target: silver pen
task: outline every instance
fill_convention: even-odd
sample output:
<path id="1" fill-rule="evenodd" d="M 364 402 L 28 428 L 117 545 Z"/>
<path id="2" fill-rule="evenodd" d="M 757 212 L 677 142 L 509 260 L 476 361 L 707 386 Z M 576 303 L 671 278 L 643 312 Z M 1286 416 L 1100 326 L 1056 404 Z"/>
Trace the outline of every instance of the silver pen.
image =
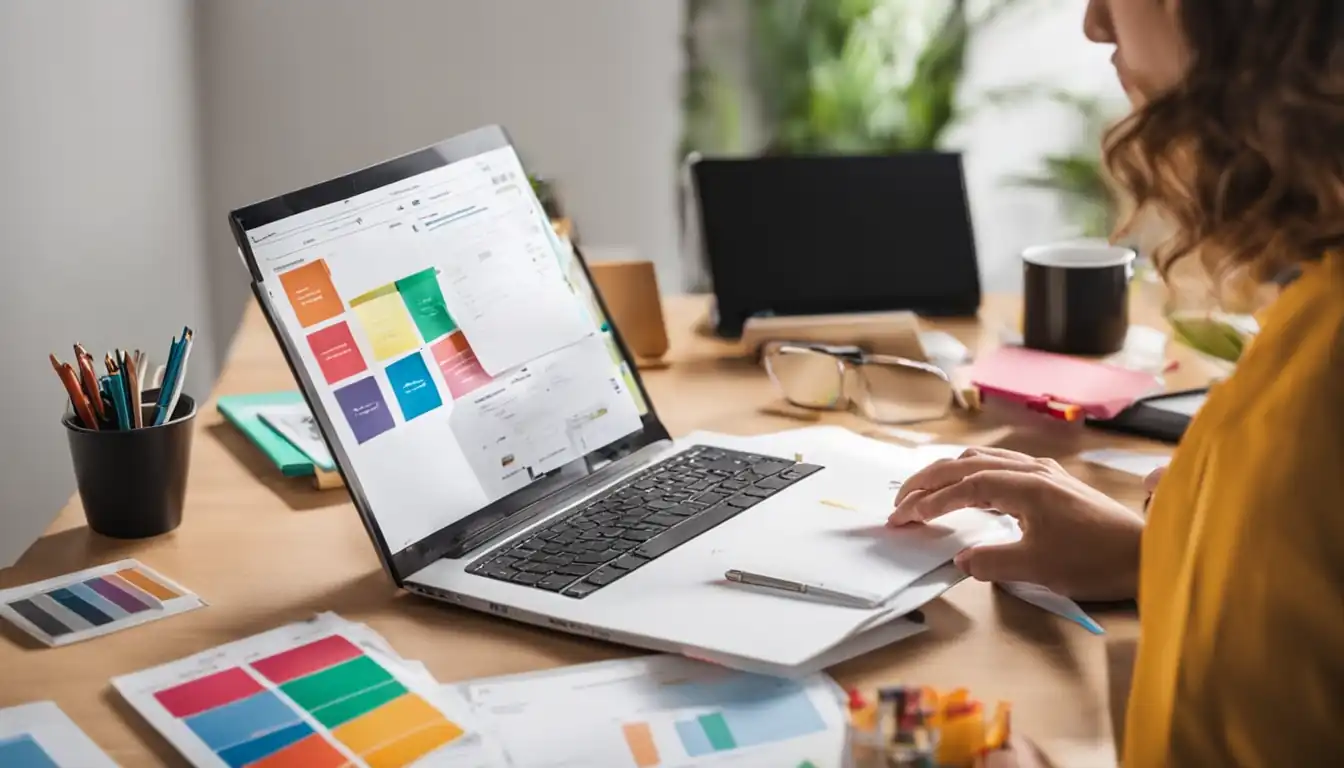
<path id="1" fill-rule="evenodd" d="M 839 591 L 818 585 L 778 578 L 756 573 L 734 569 L 726 571 L 725 578 L 730 581 L 747 585 L 814 597 L 826 602 L 845 607 L 872 609 L 880 606 L 882 599 L 878 596 Z"/>

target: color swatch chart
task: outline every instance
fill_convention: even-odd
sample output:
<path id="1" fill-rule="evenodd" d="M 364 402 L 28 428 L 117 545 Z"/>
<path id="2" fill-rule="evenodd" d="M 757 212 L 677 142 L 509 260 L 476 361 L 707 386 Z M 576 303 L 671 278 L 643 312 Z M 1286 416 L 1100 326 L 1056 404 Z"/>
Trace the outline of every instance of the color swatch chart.
<path id="1" fill-rule="evenodd" d="M 200 598 L 136 561 L 127 560 L 0 592 L 0 614 L 34 637 L 49 645 L 63 645 L 106 634 L 201 607 L 205 604 Z"/>
<path id="2" fill-rule="evenodd" d="M 436 268 L 431 267 L 349 299 L 349 313 L 343 300 L 337 293 L 326 260 L 318 259 L 278 276 L 300 323 L 307 333 L 307 343 L 326 383 L 333 387 L 333 393 L 358 443 L 364 443 L 395 428 L 397 423 L 384 389 L 390 389 L 404 423 L 441 408 L 444 401 L 437 384 L 431 377 L 426 351 L 452 399 L 459 399 L 490 380 L 447 308 Z M 356 340 L 352 323 L 362 331 L 372 364 Z M 370 371 L 370 365 L 381 365 L 382 379 Z"/>
<path id="3" fill-rule="evenodd" d="M 53 702 L 45 701 L 0 709 L 0 766 L 7 768 L 116 768 L 116 764 Z"/>
<path id="4" fill-rule="evenodd" d="M 423 693 L 412 690 L 414 682 L 379 653 L 341 634 L 326 634 L 291 646 L 284 629 L 179 662 L 113 681 L 118 690 L 196 765 L 253 766 L 260 768 L 337 768 L 341 766 L 396 768 L 409 765 L 461 739 L 466 732 Z"/>

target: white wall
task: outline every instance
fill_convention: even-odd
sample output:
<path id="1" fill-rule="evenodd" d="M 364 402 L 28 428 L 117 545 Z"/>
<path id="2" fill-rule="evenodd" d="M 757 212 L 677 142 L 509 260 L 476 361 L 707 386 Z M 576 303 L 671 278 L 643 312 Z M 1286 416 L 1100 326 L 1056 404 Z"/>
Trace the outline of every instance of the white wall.
<path id="1" fill-rule="evenodd" d="M 211 271 L 218 323 L 235 323 L 247 297 L 245 278 L 224 223 L 229 208 L 278 194 L 409 151 L 486 123 L 498 122 L 511 131 L 530 170 L 557 179 L 564 202 L 589 243 L 634 247 L 641 257 L 656 260 L 666 287 L 676 288 L 675 150 L 680 134 L 679 102 L 681 2 L 675 0 L 289 0 L 211 0 L 201 6 L 200 25 L 204 80 Z"/>
<path id="2" fill-rule="evenodd" d="M 79 340 L 98 356 L 112 347 L 142 348 L 162 364 L 172 337 L 187 323 L 200 330 L 188 375 L 187 393 L 205 393 L 215 377 L 209 313 L 201 284 L 203 236 L 193 83 L 192 4 L 189 0 L 139 0 L 133 3 L 109 3 L 104 0 L 5 0 L 0 3 L 0 260 L 4 270 L 0 286 L 0 427 L 5 444 L 0 470 L 0 567 L 23 550 L 57 512 L 74 488 L 65 434 L 59 422 L 66 398 L 46 358 L 49 352 L 72 362 L 72 344 Z"/>
<path id="3" fill-rule="evenodd" d="M 949 141 L 965 151 L 966 174 L 985 291 L 1020 291 L 1021 272 L 1017 254 L 1027 245 L 1073 236 L 1072 225 L 1063 215 L 1051 193 L 1015 188 L 1004 183 L 1009 175 L 1035 172 L 1044 154 L 1070 151 L 1082 137 L 1079 124 L 1069 112 L 1049 104 L 1039 103 L 1016 108 L 984 111 L 954 132 Z M 1123 110 L 1124 98 L 1110 63 L 1111 49 L 1087 41 L 1081 29 L 1085 3 L 1081 0 L 1037 0 L 1035 4 L 1000 18 L 973 41 L 963 95 L 969 104 L 975 104 L 974 95 L 995 89 L 1030 84 L 1044 84 L 1085 94 L 1099 94 L 1115 99 Z"/>

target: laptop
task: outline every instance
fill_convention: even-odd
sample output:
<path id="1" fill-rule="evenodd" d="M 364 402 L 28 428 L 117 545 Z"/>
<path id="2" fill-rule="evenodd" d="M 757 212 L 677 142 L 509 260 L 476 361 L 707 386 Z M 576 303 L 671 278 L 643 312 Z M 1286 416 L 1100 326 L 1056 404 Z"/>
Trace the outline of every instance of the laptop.
<path id="1" fill-rule="evenodd" d="M 400 587 L 425 597 L 573 633 L 705 658 L 758 659 L 788 667 L 817 653 L 817 640 L 778 630 L 798 621 L 795 599 L 769 599 L 723 582 L 723 552 L 750 546 L 758 534 L 778 529 L 804 498 L 811 509 L 831 473 L 819 464 L 711 446 L 674 444 L 651 404 L 626 346 L 611 323 L 580 255 L 555 236 L 506 132 L 492 125 L 344 176 L 230 212 L 230 224 L 256 296 L 305 397 L 386 572 Z M 812 626 L 839 639 L 885 616 L 885 612 L 814 606 Z"/>
<path id="2" fill-rule="evenodd" d="M 913 152 L 878 156 L 776 156 L 756 158 L 693 159 L 689 176 L 697 206 L 699 244 L 710 271 L 716 303 L 715 322 L 719 335 L 738 338 L 748 318 L 764 316 L 799 316 L 908 310 L 927 316 L 974 316 L 982 300 L 978 264 L 960 154 L 940 152 Z"/>

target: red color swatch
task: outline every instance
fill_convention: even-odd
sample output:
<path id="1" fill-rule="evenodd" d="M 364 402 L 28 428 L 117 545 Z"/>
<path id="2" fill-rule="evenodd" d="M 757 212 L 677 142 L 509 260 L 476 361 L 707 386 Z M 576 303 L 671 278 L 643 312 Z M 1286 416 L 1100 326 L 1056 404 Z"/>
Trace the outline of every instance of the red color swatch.
<path id="1" fill-rule="evenodd" d="M 445 383 L 454 399 L 458 399 L 492 380 L 482 367 L 462 332 L 457 330 L 431 347 L 434 358 L 439 367 Z"/>
<path id="2" fill-rule="evenodd" d="M 321 736 L 315 734 L 268 756 L 257 762 L 250 764 L 249 768 L 337 768 L 348 765 L 346 757 Z"/>
<path id="3" fill-rule="evenodd" d="M 242 699 L 262 691 L 262 686 L 242 669 L 233 668 L 154 693 L 155 698 L 173 716 L 180 719 Z"/>
<path id="4" fill-rule="evenodd" d="M 367 370 L 367 366 L 354 339 L 348 324 L 343 321 L 308 335 L 308 342 L 328 383 L 332 384 Z"/>
<path id="5" fill-rule="evenodd" d="M 360 650 L 348 640 L 339 636 L 331 636 L 251 663 L 252 668 L 274 683 L 280 684 L 335 665 L 339 663 L 362 655 Z"/>

